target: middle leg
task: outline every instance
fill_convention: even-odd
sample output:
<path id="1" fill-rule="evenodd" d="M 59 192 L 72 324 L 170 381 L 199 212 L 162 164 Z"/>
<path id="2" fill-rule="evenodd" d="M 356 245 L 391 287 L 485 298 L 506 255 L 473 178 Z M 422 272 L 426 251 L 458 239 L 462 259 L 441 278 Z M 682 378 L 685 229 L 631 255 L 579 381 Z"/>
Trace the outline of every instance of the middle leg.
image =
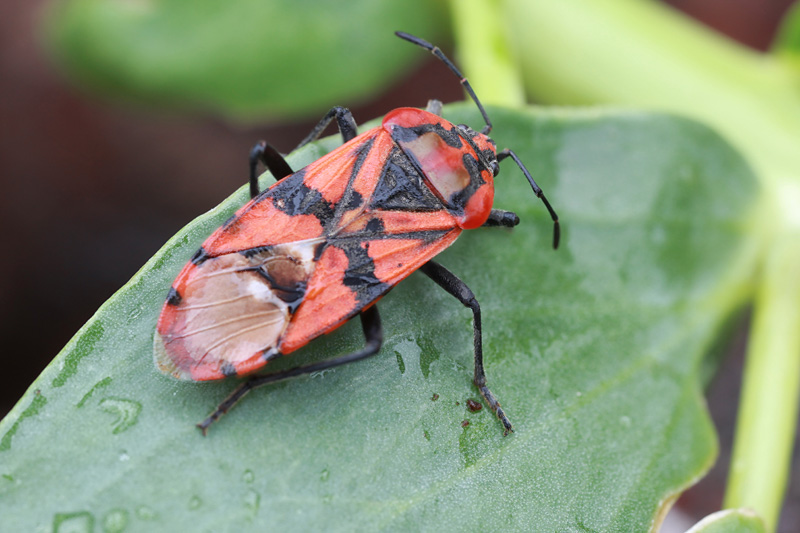
<path id="1" fill-rule="evenodd" d="M 504 436 L 513 431 L 512 425 L 501 407 L 499 402 L 488 387 L 483 363 L 481 313 L 479 304 L 471 290 L 465 283 L 444 267 L 433 261 L 428 261 L 419 269 L 473 312 L 474 338 L 474 382 L 489 406 L 504 426 Z"/>

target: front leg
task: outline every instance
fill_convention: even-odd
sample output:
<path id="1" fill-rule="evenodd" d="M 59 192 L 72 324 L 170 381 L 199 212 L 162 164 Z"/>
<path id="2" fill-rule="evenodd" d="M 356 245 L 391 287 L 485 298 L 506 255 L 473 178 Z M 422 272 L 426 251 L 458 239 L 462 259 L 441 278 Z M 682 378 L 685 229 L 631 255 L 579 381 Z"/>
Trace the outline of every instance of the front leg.
<path id="1" fill-rule="evenodd" d="M 494 209 L 492 209 L 488 219 L 483 225 L 485 227 L 503 227 L 512 228 L 519 224 L 520 220 L 516 213 L 509 211 Z"/>

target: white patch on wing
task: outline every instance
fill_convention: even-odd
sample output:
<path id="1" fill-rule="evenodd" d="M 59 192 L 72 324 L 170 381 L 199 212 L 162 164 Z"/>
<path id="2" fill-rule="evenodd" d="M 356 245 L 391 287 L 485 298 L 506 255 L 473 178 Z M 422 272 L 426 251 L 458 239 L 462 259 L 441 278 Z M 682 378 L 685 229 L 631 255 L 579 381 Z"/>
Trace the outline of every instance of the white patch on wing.
<path id="1" fill-rule="evenodd" d="M 163 371 L 179 379 L 192 379 L 191 368 L 205 367 L 214 370 L 250 359 L 264 350 L 277 346 L 291 318 L 290 304 L 295 305 L 303 298 L 306 284 L 314 268 L 314 250 L 320 239 L 271 247 L 247 257 L 241 253 L 232 253 L 206 260 L 194 270 L 180 287 L 180 301 L 174 309 L 176 318 L 162 335 L 156 335 L 154 355 L 157 366 Z"/>

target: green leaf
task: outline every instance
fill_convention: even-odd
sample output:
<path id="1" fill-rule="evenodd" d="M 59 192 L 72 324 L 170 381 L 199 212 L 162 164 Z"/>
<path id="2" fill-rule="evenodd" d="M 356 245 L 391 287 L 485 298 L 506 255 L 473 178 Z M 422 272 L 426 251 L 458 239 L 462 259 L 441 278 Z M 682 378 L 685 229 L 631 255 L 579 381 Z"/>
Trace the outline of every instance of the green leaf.
<path id="1" fill-rule="evenodd" d="M 249 120 L 266 116 L 315 115 L 335 103 L 348 103 L 364 98 L 389 85 L 415 59 L 422 57 L 412 46 L 400 46 L 391 31 L 403 29 L 433 37 L 442 35 L 444 9 L 440 3 L 418 0 L 399 2 L 376 2 L 369 0 L 309 1 L 285 0 L 195 0 L 191 2 L 168 2 L 153 0 L 61 0 L 52 9 L 47 20 L 47 36 L 52 53 L 75 79 L 99 91 L 174 108 L 198 108 Z"/>
<path id="2" fill-rule="evenodd" d="M 523 110 L 515 112 L 490 108 L 497 145 L 512 147 L 531 170 L 563 220 L 562 249 L 552 251 L 550 218 L 512 162 L 506 161 L 497 180 L 496 206 L 517 211 L 523 222 L 512 231 L 484 227 L 467 233 L 438 259 L 469 284 L 482 304 L 487 374 L 517 431 L 507 438 L 488 408 L 471 414 L 464 401 L 480 398 L 472 383 L 472 314 L 421 274 L 412 275 L 380 302 L 386 341 L 380 355 L 357 364 L 256 390 L 211 428 L 207 439 L 195 428 L 236 383 L 181 384 L 157 372 L 151 360 L 155 321 L 172 280 L 207 235 L 246 200 L 244 189 L 182 230 L 93 317 L 33 385 L 0 426 L 0 510 L 4 527 L 18 531 L 101 524 L 111 530 L 178 530 L 197 523 L 207 530 L 497 530 L 641 531 L 656 526 L 663 507 L 711 466 L 717 444 L 701 393 L 704 356 L 736 309 L 749 297 L 754 254 L 748 221 L 757 193 L 754 178 L 740 157 L 709 129 L 681 118 L 636 113 Z M 275 370 L 348 352 L 364 345 L 358 325 L 351 323 L 270 366 Z M 471 105 L 445 108 L 448 118 L 478 126 L 481 118 Z M 318 156 L 333 144 L 330 140 L 289 157 L 294 169 Z"/>
<path id="3" fill-rule="evenodd" d="M 800 71 L 800 4 L 795 3 L 785 15 L 773 44 L 773 51 L 779 57 L 787 62 L 796 72 Z"/>
<path id="4" fill-rule="evenodd" d="M 766 530 L 763 522 L 753 511 L 746 509 L 737 509 L 720 511 L 705 518 L 686 533 L 764 533 Z"/>

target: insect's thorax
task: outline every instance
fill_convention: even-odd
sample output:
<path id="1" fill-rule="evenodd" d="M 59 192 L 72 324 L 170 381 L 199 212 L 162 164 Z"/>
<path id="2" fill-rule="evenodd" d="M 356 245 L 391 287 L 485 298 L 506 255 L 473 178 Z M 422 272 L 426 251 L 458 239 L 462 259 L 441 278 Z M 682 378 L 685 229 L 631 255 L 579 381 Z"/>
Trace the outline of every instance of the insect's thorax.
<path id="1" fill-rule="evenodd" d="M 413 108 L 400 108 L 388 114 L 383 121 L 383 127 L 404 154 L 420 172 L 427 186 L 441 201 L 446 209 L 455 215 L 461 228 L 471 229 L 482 225 L 488 217 L 492 206 L 494 193 L 492 168 L 496 166 L 496 149 L 493 141 L 483 134 L 474 132 L 465 126 L 457 126 L 429 112 Z"/>

